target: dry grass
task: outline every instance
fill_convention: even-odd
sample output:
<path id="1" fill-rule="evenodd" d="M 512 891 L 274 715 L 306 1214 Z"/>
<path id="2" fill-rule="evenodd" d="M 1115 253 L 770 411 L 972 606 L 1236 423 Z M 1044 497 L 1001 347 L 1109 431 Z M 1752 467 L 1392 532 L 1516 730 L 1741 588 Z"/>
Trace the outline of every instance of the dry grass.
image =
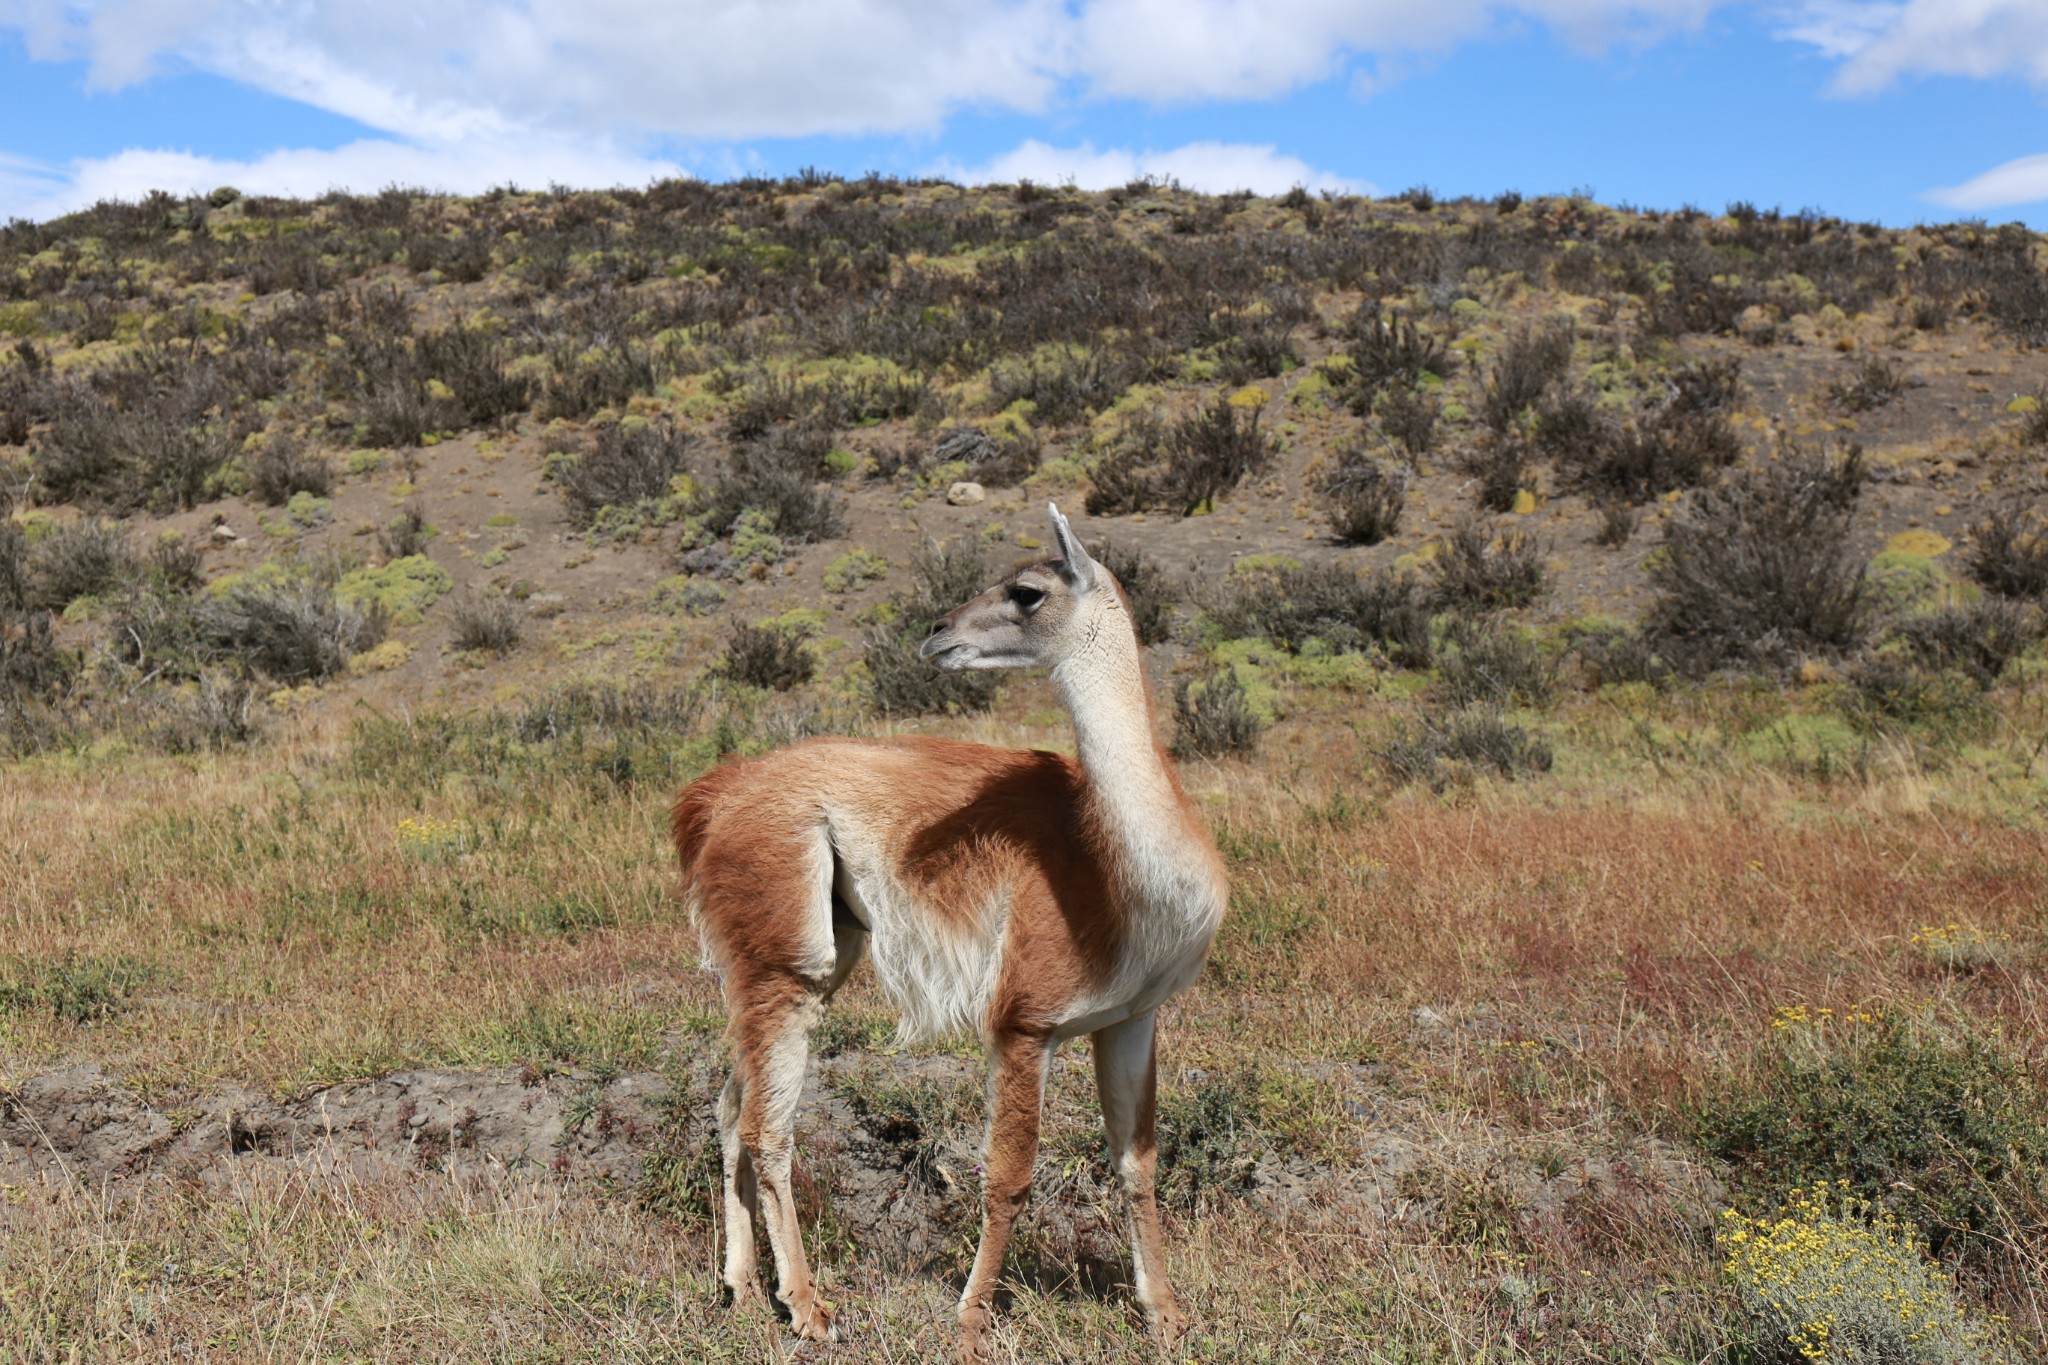
<path id="1" fill-rule="evenodd" d="M 1713 747 L 1714 699 L 1668 698 L 1654 728 L 1689 758 L 1647 751 L 1603 695 L 1568 702 L 1544 724 L 1562 750 L 1551 778 L 1429 795 L 1369 777 L 1373 736 L 1349 733 L 1344 699 L 1304 690 L 1258 760 L 1188 771 L 1234 870 L 1236 896 L 1208 972 L 1167 1011 L 1168 1103 L 1233 1067 L 1265 1070 L 1268 1139 L 1340 1183 L 1299 1200 L 1212 1197 L 1173 1218 L 1172 1263 L 1198 1324 L 1188 1359 L 1704 1360 L 1727 1344 L 1733 1320 L 1701 1214 L 1713 1201 L 1647 1172 L 1690 1140 L 1689 1104 L 1752 1064 L 1784 1005 L 1916 1012 L 1992 1028 L 2037 1065 L 2047 1030 L 2039 937 L 2048 867 L 2036 812 L 2043 778 L 1982 761 L 1932 777 L 1903 763 L 1828 782 Z M 14 767 L 0 796 L 0 926 L 10 960 L 131 959 L 149 972 L 119 1006 L 86 1024 L 34 1009 L 0 1014 L 0 1088 L 67 1059 L 95 1060 L 173 1114 L 192 1097 L 245 1083 L 277 1094 L 427 1064 L 675 1068 L 716 1049 L 717 998 L 672 903 L 662 829 L 669 787 L 541 766 L 514 779 L 481 771 L 420 791 L 349 776 L 336 738 L 307 732 L 221 759 L 39 759 Z M 713 1227 L 700 1216 L 659 1217 L 627 1191 L 454 1158 L 395 1182 L 357 1179 L 312 1158 L 219 1168 L 197 1186 L 150 1177 L 99 1184 L 0 1164 L 0 1334 L 21 1358 L 226 1359 L 760 1360 L 780 1331 L 764 1319 L 730 1320 L 716 1299 Z M 826 1172 L 813 1222 L 832 1297 L 847 1305 L 847 1342 L 820 1359 L 925 1361 L 943 1352 L 958 1251 L 927 1267 L 886 1263 L 835 1226 Z M 1100 1276 L 1034 1270 L 1027 1233 L 1004 1345 L 1013 1360 L 1147 1359 L 1115 1249 Z M 1044 1186 L 1094 1150 L 1082 1048 L 1058 1066 Z M 2031 1342 L 2041 1340 L 2038 1234 L 2021 1230 L 2016 1271 L 1969 1282 Z M 950 731 L 1012 743 L 1062 742 L 1036 682 L 1019 685 L 1004 713 L 1040 719 L 948 722 Z M 1972 972 L 1942 971 L 1912 941 L 1922 926 L 1957 923 L 1998 938 L 1999 960 Z M 1338 1198 L 1388 1145 L 1423 1154 L 1372 1217 Z M 857 1021 L 882 1014 L 863 972 L 842 1006 Z"/>

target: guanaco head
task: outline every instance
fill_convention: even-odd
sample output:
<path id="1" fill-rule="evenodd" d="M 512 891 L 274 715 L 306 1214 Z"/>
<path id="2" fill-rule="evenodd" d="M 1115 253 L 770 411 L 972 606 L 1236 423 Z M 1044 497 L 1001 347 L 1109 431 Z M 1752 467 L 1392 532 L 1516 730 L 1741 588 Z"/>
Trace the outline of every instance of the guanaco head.
<path id="1" fill-rule="evenodd" d="M 1123 613 L 1121 593 L 1112 575 L 1090 557 L 1055 504 L 1047 504 L 1060 557 L 1023 567 L 937 621 L 919 653 L 942 671 L 1010 668 L 1057 664 L 1097 634 L 1107 612 Z"/>

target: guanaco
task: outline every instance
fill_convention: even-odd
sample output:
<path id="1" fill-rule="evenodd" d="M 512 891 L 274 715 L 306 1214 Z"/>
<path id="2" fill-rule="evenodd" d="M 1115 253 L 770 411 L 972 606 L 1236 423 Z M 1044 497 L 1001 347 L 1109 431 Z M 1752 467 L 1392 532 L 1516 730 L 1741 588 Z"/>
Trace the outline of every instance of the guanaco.
<path id="1" fill-rule="evenodd" d="M 818 738 L 718 767 L 683 790 L 672 813 L 687 902 L 722 983 L 734 1066 L 717 1103 L 724 1172 L 724 1281 L 737 1305 L 761 1300 L 754 1220 L 764 1221 L 782 1301 L 799 1338 L 829 1339 L 833 1325 L 807 1265 L 791 1191 L 793 1134 L 811 1030 L 866 948 L 907 1040 L 970 1029 L 982 1035 L 990 1065 L 983 1233 L 958 1309 L 959 1356 L 985 1360 L 1005 1246 L 1029 1193 L 1050 1058 L 1063 1040 L 1089 1035 L 1111 1162 L 1129 1202 L 1136 1297 L 1162 1346 L 1186 1330 L 1166 1274 L 1155 1186 L 1156 1009 L 1198 975 L 1226 907 L 1226 874 L 1211 837 L 1158 743 L 1129 604 L 1115 578 L 1089 555 L 1055 505 L 1048 507 L 1060 557 L 1019 569 L 935 623 L 919 652 L 941 671 L 1047 666 L 1075 725 L 1077 758 L 932 738 Z"/>

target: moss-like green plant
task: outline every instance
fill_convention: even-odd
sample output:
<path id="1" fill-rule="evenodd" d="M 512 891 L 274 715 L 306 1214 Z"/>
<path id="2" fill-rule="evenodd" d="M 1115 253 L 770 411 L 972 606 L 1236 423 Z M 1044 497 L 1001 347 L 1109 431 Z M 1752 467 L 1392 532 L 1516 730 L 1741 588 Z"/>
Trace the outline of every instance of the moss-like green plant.
<path id="1" fill-rule="evenodd" d="M 395 559 L 382 566 L 357 569 L 343 576 L 335 587 L 336 597 L 344 603 L 366 608 L 381 607 L 395 625 L 417 624 L 434 601 L 453 586 L 451 574 L 425 555 L 417 554 Z"/>
<path id="2" fill-rule="evenodd" d="M 843 593 L 852 591 L 867 583 L 881 580 L 887 575 L 887 562 L 880 554 L 861 548 L 857 548 L 835 559 L 824 571 L 823 585 L 828 592 Z"/>

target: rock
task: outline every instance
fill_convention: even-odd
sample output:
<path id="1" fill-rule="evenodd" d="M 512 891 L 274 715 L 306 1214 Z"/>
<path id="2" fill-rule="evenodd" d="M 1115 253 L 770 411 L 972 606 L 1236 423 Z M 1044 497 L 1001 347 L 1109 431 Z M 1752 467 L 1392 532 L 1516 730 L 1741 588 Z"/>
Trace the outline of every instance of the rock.
<path id="1" fill-rule="evenodd" d="M 239 540 L 240 538 L 229 526 L 222 524 L 214 527 L 211 534 L 214 540 L 225 543 Z"/>
<path id="2" fill-rule="evenodd" d="M 985 500 L 986 494 L 982 484 L 970 481 L 960 481 L 950 485 L 945 498 L 949 504 L 955 506 L 969 506 L 979 504 Z"/>
<path id="3" fill-rule="evenodd" d="M 1419 1026 L 1427 1028 L 1440 1028 L 1448 1026 L 1448 1020 L 1427 1006 L 1419 1006 L 1411 1012 L 1411 1020 Z"/>

